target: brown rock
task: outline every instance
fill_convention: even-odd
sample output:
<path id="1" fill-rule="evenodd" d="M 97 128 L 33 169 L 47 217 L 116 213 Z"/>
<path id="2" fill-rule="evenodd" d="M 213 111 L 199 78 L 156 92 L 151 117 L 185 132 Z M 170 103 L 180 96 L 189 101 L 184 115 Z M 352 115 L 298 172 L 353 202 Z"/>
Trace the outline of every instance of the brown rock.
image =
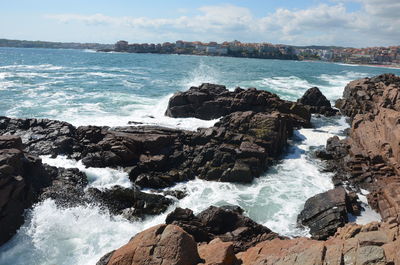
<path id="1" fill-rule="evenodd" d="M 179 227 L 172 225 L 159 225 L 148 229 L 138 234 L 134 237 L 125 245 L 115 251 L 110 258 L 107 264 L 110 265 L 134 265 L 138 264 L 145 265 L 194 265 L 202 262 L 197 251 L 197 247 L 192 237 Z"/>
<path id="2" fill-rule="evenodd" d="M 233 245 L 231 242 L 223 242 L 219 239 L 214 239 L 207 244 L 203 244 L 199 245 L 198 250 L 201 258 L 205 260 L 205 262 L 201 264 L 210 265 L 234 265 L 239 264 L 239 262 L 234 254 Z"/>

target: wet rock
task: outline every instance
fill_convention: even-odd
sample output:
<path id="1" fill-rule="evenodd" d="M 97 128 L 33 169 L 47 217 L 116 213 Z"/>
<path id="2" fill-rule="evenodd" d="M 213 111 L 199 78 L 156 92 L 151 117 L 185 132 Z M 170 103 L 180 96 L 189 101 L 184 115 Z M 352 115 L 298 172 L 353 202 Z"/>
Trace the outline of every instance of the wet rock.
<path id="1" fill-rule="evenodd" d="M 275 94 L 265 91 L 253 88 L 245 89 L 238 88 L 231 92 L 224 86 L 206 83 L 198 87 L 191 87 L 188 91 L 176 93 L 170 100 L 167 108 L 166 115 L 172 117 L 193 117 L 208 120 L 215 119 L 237 111 L 249 111 L 269 113 L 273 111 L 277 111 L 288 114 L 292 114 L 303 120 L 305 124 L 309 123 L 310 117 L 309 111 L 302 106 L 296 103 L 282 100 Z"/>
<path id="2" fill-rule="evenodd" d="M 154 264 L 177 265 L 194 265 L 203 261 L 199 256 L 196 244 L 192 237 L 179 227 L 172 225 L 159 225 L 148 229 L 138 234 L 130 240 L 127 244 L 116 250 L 111 254 L 106 254 L 111 257 L 106 257 L 98 264 L 117 265 L 126 265 L 137 264 L 150 265 Z"/>
<path id="3" fill-rule="evenodd" d="M 39 158 L 24 153 L 22 149 L 22 142 L 20 138 L 15 136 L 0 136 L 0 228 L 0 245 L 5 243 L 15 234 L 17 230 L 24 222 L 24 210 L 28 208 L 37 201 L 39 194 L 43 188 L 51 184 L 51 180 L 55 177 L 49 173 L 44 167 Z"/>
<path id="4" fill-rule="evenodd" d="M 165 190 L 167 191 L 163 191 L 163 195 L 166 196 L 172 196 L 179 200 L 180 200 L 187 196 L 187 194 L 186 190 Z"/>
<path id="5" fill-rule="evenodd" d="M 40 195 L 39 199 L 44 200 L 49 198 L 54 200 L 59 206 L 66 207 L 76 206 L 85 202 L 85 196 L 84 190 L 88 183 L 86 175 L 75 168 L 70 169 L 58 168 L 46 166 L 46 170 L 50 172 L 53 176 L 57 176 L 52 180 L 52 185 L 43 189 Z"/>
<path id="6" fill-rule="evenodd" d="M 339 187 L 316 195 L 308 199 L 305 204 L 304 208 L 298 217 L 299 223 L 309 227 L 313 239 L 326 239 L 330 236 L 334 235 L 338 227 L 344 226 L 348 221 L 348 214 L 359 214 L 360 210 L 360 207 L 357 203 L 356 198 L 349 196 L 343 187 Z"/>
<path id="7" fill-rule="evenodd" d="M 4 117 L 0 117 L 0 134 L 20 136 L 27 152 L 33 155 L 44 155 L 71 154 L 73 150 L 75 130 L 75 127 L 68 123 L 59 121 L 44 119 L 16 119 Z"/>
<path id="8" fill-rule="evenodd" d="M 321 114 L 327 116 L 332 116 L 337 115 L 338 111 L 332 108 L 330 102 L 322 93 L 317 87 L 313 87 L 309 89 L 305 92 L 305 93 L 301 98 L 296 101 L 306 106 L 309 110 L 312 113 Z"/>
<path id="9" fill-rule="evenodd" d="M 94 200 L 100 202 L 102 206 L 106 206 L 113 214 L 123 214 L 127 219 L 134 220 L 138 218 L 144 217 L 144 215 L 156 215 L 164 212 L 173 201 L 160 195 L 142 192 L 137 187 L 127 188 L 115 186 L 110 189 L 101 190 L 94 188 L 89 188 L 87 192 Z"/>
<path id="10" fill-rule="evenodd" d="M 264 240 L 270 240 L 274 238 L 283 238 L 266 227 L 260 225 L 243 215 L 243 210 L 238 207 L 216 207 L 212 206 L 195 216 L 191 210 L 178 208 L 167 216 L 166 223 L 180 226 L 187 232 L 193 236 L 196 242 L 208 242 L 216 238 L 218 238 L 224 242 L 232 242 L 234 251 L 236 253 L 249 248 Z"/>

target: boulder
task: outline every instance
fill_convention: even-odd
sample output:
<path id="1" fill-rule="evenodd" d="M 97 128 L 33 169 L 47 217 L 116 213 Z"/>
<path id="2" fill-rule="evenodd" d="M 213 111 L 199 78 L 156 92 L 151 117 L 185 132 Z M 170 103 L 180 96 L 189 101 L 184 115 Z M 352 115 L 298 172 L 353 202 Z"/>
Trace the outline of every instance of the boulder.
<path id="1" fill-rule="evenodd" d="M 198 246 L 198 251 L 200 256 L 205 262 L 201 264 L 208 265 L 239 265 L 240 263 L 236 257 L 234 251 L 233 246 L 231 242 L 223 242 L 218 238 L 211 241 L 207 244 L 202 244 Z"/>
<path id="2" fill-rule="evenodd" d="M 330 236 L 334 235 L 338 227 L 344 226 L 348 221 L 348 214 L 353 214 L 355 215 L 360 213 L 360 207 L 357 203 L 356 198 L 349 196 L 343 187 L 337 187 L 326 192 L 318 194 L 308 199 L 305 204 L 304 208 L 298 216 L 298 220 L 301 224 L 309 227 L 312 238 L 321 240 L 326 239 Z"/>
<path id="3" fill-rule="evenodd" d="M 138 187 L 134 186 L 131 188 L 126 188 L 119 186 L 115 186 L 109 189 L 100 190 L 96 188 L 88 188 L 87 194 L 93 199 L 109 209 L 112 214 L 122 215 L 130 220 L 135 220 L 146 215 L 155 215 L 163 212 L 171 205 L 173 201 L 161 195 L 147 193 L 140 191 Z"/>
<path id="4" fill-rule="evenodd" d="M 96 264 L 117 265 L 132 265 L 136 264 L 147 265 L 153 265 L 157 264 L 168 265 L 196 265 L 202 261 L 198 253 L 196 244 L 192 237 L 179 227 L 174 225 L 159 225 L 148 229 L 136 235 L 125 245 L 111 253 L 108 254 Z"/>
<path id="5" fill-rule="evenodd" d="M 191 210 L 185 209 L 177 208 L 167 216 L 166 223 L 180 226 L 187 232 L 193 236 L 196 242 L 209 242 L 214 239 L 218 238 L 224 242 L 232 242 L 234 252 L 236 253 L 247 249 L 262 241 L 277 238 L 284 238 L 273 232 L 268 228 L 258 224 L 249 218 L 243 215 L 243 210 L 239 207 L 226 206 L 220 207 L 211 206 L 195 216 Z"/>
<path id="6" fill-rule="evenodd" d="M 309 110 L 311 113 L 315 113 L 320 114 L 327 116 L 332 116 L 337 115 L 338 111 L 332 108 L 330 102 L 322 93 L 317 87 L 313 87 L 309 89 L 305 92 L 305 93 L 301 98 L 296 101 L 306 106 Z"/>

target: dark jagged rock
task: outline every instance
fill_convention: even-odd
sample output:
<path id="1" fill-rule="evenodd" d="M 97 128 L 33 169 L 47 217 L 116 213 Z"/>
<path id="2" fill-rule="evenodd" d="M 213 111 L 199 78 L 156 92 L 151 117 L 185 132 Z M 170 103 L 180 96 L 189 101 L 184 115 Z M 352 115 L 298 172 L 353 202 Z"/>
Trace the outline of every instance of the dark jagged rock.
<path id="1" fill-rule="evenodd" d="M 123 214 L 128 220 L 135 220 L 144 216 L 145 215 L 155 215 L 164 212 L 173 201 L 161 195 L 147 193 L 140 191 L 137 187 L 127 188 L 115 186 L 112 189 L 101 190 L 94 188 L 88 188 L 88 195 L 108 208 L 112 214 Z"/>
<path id="2" fill-rule="evenodd" d="M 70 169 L 58 168 L 46 166 L 46 170 L 54 176 L 56 176 L 53 180 L 51 186 L 45 187 L 40 195 L 40 200 L 52 199 L 60 206 L 64 207 L 68 207 L 75 206 L 84 202 L 85 202 L 85 195 L 84 190 L 88 183 L 86 175 L 75 168 Z"/>
<path id="3" fill-rule="evenodd" d="M 43 187 L 50 185 L 51 181 L 54 177 L 44 168 L 39 158 L 27 154 L 22 151 L 22 142 L 20 138 L 16 136 L 0 136 L 0 228 L 0 245 L 4 243 L 12 237 L 20 226 L 23 224 L 24 218 L 23 214 L 25 209 L 29 208 L 33 203 L 37 201 L 38 195 Z"/>
<path id="4" fill-rule="evenodd" d="M 308 199 L 305 204 L 304 208 L 298 217 L 299 223 L 309 227 L 313 239 L 324 240 L 330 236 L 334 235 L 337 229 L 345 225 L 348 221 L 348 214 L 358 215 L 360 212 L 360 207 L 357 202 L 357 197 L 353 195 L 349 195 L 343 187 L 337 187 L 326 192 L 318 194 Z"/>
<path id="5" fill-rule="evenodd" d="M 269 113 L 273 111 L 278 111 L 282 113 L 294 115 L 297 117 L 297 120 L 302 120 L 303 125 L 309 126 L 310 114 L 308 110 L 300 104 L 293 102 L 281 100 L 277 95 L 269 92 L 252 88 L 246 89 L 237 88 L 232 93 L 224 86 L 206 83 L 198 87 L 192 87 L 187 91 L 183 92 L 179 92 L 172 96 L 169 102 L 166 115 L 172 117 L 193 117 L 208 120 L 215 119 L 237 111 L 249 111 Z"/>
<path id="6" fill-rule="evenodd" d="M 322 93 L 317 87 L 313 87 L 309 89 L 305 92 L 305 93 L 301 98 L 296 101 L 306 106 L 309 110 L 312 113 L 321 114 L 327 116 L 332 116 L 336 115 L 338 111 L 332 108 L 330 102 Z"/>
<path id="7" fill-rule="evenodd" d="M 34 155 L 48 155 L 71 154 L 75 140 L 75 127 L 68 123 L 54 120 L 42 119 L 16 119 L 4 117 L 0 117 L 0 135 L 13 135 L 20 136 L 27 152 Z"/>
<path id="8" fill-rule="evenodd" d="M 220 238 L 223 242 L 233 242 L 233 246 L 235 253 L 246 250 L 250 247 L 255 245 L 260 242 L 266 240 L 270 240 L 274 238 L 283 238 L 266 227 L 258 224 L 249 218 L 243 215 L 243 210 L 239 207 L 226 206 L 220 207 L 211 206 L 197 215 L 195 216 L 190 209 L 177 208 L 167 216 L 166 223 L 180 226 L 187 232 L 193 236 L 196 242 L 208 242 L 216 238 Z"/>

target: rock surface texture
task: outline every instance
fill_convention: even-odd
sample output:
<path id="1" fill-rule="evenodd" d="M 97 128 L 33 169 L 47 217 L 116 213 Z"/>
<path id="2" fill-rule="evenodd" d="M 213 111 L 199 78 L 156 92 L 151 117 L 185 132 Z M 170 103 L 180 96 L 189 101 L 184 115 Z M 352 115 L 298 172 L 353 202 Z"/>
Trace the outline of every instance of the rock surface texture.
<path id="1" fill-rule="evenodd" d="M 327 116 L 333 116 L 337 114 L 338 110 L 333 109 L 330 102 L 322 93 L 317 87 L 313 87 L 309 89 L 305 92 L 305 93 L 297 102 L 302 104 L 306 106 L 306 108 L 308 108 L 311 113 L 321 114 Z"/>
<path id="2" fill-rule="evenodd" d="M 359 215 L 361 207 L 357 203 L 356 198 L 349 195 L 343 187 L 337 187 L 326 192 L 318 194 L 308 199 L 305 204 L 304 208 L 298 217 L 298 221 L 302 224 L 309 227 L 313 239 L 326 239 L 330 236 L 334 235 L 338 227 L 344 226 L 348 221 L 348 214 Z"/>
<path id="3" fill-rule="evenodd" d="M 127 244 L 113 252 L 108 254 L 96 264 L 101 265 L 105 264 L 110 265 L 173 265 L 194 265 L 200 263 L 202 261 L 198 253 L 197 246 L 193 238 L 178 226 L 170 225 L 159 225 L 148 229 L 138 234 L 130 240 Z"/>
<path id="4" fill-rule="evenodd" d="M 300 104 L 293 102 L 281 100 L 276 94 L 254 88 L 243 89 L 237 87 L 233 92 L 228 90 L 225 86 L 205 83 L 198 87 L 192 87 L 187 91 L 183 92 L 179 92 L 172 96 L 170 100 L 166 111 L 166 115 L 172 117 L 193 117 L 206 120 L 216 119 L 238 111 L 248 111 L 269 113 L 275 111 L 291 115 L 296 120 L 303 125 L 309 126 L 310 114 L 308 110 Z"/>
<path id="5" fill-rule="evenodd" d="M 262 241 L 277 238 L 284 238 L 273 232 L 270 229 L 255 222 L 249 218 L 243 215 L 243 210 L 239 207 L 229 207 L 231 206 L 219 207 L 211 206 L 195 216 L 191 210 L 178 208 L 167 216 L 166 221 L 167 224 L 173 224 L 179 226 L 194 237 L 196 242 L 210 242 L 210 241 L 218 238 L 224 242 L 232 242 L 234 252 L 236 253 L 247 249 Z"/>
<path id="6" fill-rule="evenodd" d="M 23 150 L 21 138 L 17 136 L 0 136 L 0 228 L 0 245 L 4 243 L 12 237 L 20 226 L 23 224 L 24 218 L 23 214 L 25 209 L 29 208 L 33 203 L 37 201 L 41 189 L 49 185 L 53 177 L 45 168 L 42 164 L 39 158 L 26 154 Z"/>

